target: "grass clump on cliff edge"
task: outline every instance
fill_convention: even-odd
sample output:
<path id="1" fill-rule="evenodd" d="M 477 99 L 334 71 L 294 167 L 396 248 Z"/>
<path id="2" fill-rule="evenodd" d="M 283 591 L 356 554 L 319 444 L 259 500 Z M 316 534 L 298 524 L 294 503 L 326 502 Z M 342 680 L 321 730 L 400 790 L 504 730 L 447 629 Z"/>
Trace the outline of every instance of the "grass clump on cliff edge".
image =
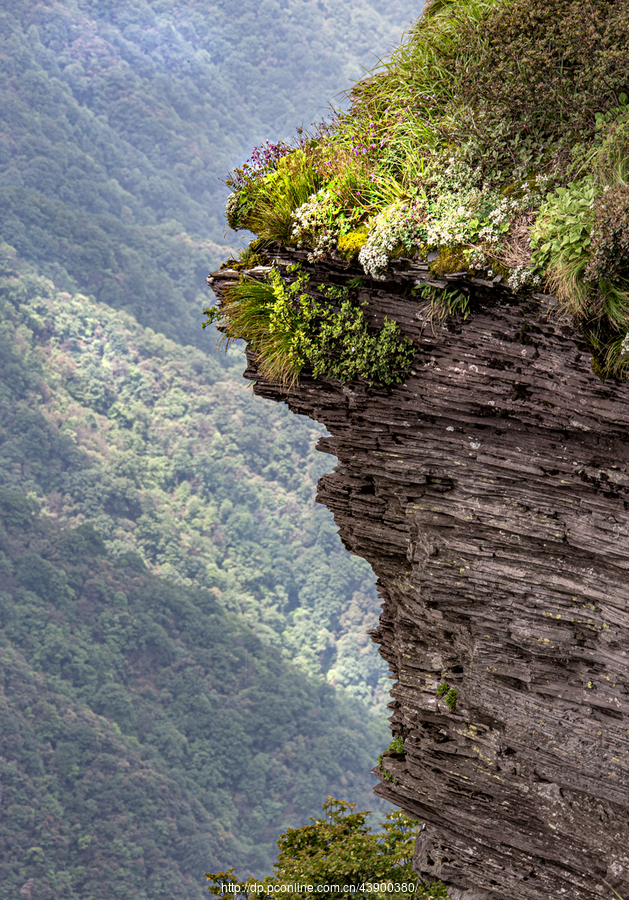
<path id="1" fill-rule="evenodd" d="M 252 228 L 260 237 L 308 248 L 312 260 L 339 253 L 346 258 L 356 256 L 366 273 L 376 280 L 385 279 L 389 261 L 402 254 L 422 258 L 437 249 L 442 260 L 456 253 L 458 268 L 486 277 L 505 276 L 513 291 L 542 287 L 555 291 L 595 349 L 599 374 L 620 376 L 629 362 L 626 337 L 629 325 L 629 0 L 433 0 L 402 42 L 376 70 L 352 89 L 350 109 L 310 135 L 301 132 L 293 147 L 282 145 L 282 156 L 251 173 L 234 172 L 227 181 L 234 188 L 229 207 L 246 212 L 229 219 L 232 226 Z M 309 173 L 296 193 L 281 173 L 292 157 L 294 171 Z M 347 235 L 367 235 L 358 248 Z M 281 213 L 282 230 L 270 226 Z"/>
<path id="2" fill-rule="evenodd" d="M 217 321 L 227 343 L 241 338 L 248 341 L 257 358 L 257 364 L 261 374 L 288 389 L 294 385 L 305 365 L 311 367 L 314 377 L 329 376 L 347 383 L 361 377 L 371 385 L 377 383 L 388 385 L 402 381 L 415 353 L 412 342 L 402 336 L 398 324 L 386 318 L 378 332 L 368 328 L 362 304 L 348 287 L 321 286 L 318 290 L 309 284 L 309 276 L 299 272 L 293 280 L 283 278 L 278 270 L 273 268 L 262 282 L 246 276 L 226 290 L 221 306 L 206 309 L 207 319 L 203 326 Z"/>

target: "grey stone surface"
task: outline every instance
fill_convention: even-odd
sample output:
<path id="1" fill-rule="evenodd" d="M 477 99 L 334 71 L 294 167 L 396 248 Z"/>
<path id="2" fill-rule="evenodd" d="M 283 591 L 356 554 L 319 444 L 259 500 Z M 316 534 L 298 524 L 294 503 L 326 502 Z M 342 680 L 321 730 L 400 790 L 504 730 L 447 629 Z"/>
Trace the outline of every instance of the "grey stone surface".
<path id="1" fill-rule="evenodd" d="M 412 268 L 364 292 L 369 319 L 376 325 L 391 316 L 414 341 L 419 351 L 406 383 L 390 389 L 305 377 L 289 395 L 258 376 L 252 354 L 247 374 L 259 395 L 288 402 L 292 409 L 325 423 L 331 435 L 320 447 L 338 457 L 337 469 L 320 481 L 319 497 L 333 512 L 346 547 L 372 563 L 383 600 L 381 621 L 373 636 L 395 676 L 390 706 L 392 731 L 405 739 L 406 758 L 383 760 L 394 781 L 382 779 L 376 792 L 427 823 L 418 840 L 415 868 L 423 878 L 439 877 L 451 885 L 450 900 L 591 900 L 629 895 L 629 386 L 595 379 L 588 352 L 568 324 L 549 320 L 551 297 L 514 298 L 501 288 L 484 289 L 469 320 L 432 332 L 409 293 L 413 283 L 431 274 Z M 330 264 L 317 267 L 317 283 L 360 273 Z M 442 680 L 457 691 L 456 707 L 451 711 L 435 694 Z"/>

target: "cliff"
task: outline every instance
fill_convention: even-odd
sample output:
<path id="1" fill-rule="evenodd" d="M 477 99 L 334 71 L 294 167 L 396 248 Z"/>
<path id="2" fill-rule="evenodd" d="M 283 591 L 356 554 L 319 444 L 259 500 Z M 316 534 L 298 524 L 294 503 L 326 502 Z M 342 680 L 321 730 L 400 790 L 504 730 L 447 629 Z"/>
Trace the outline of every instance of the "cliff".
<path id="1" fill-rule="evenodd" d="M 426 265 L 406 261 L 390 267 L 386 281 L 374 282 L 360 294 L 370 326 L 381 326 L 388 315 L 414 343 L 417 354 L 405 382 L 388 388 L 303 374 L 290 391 L 260 376 L 252 351 L 245 376 L 254 382 L 254 391 L 324 423 L 330 434 L 319 446 L 339 459 L 336 469 L 319 483 L 319 500 L 332 510 L 345 546 L 372 564 L 383 600 L 381 621 L 373 636 L 393 674 L 391 730 L 404 739 L 405 757 L 384 759 L 377 793 L 425 822 L 417 843 L 415 868 L 422 877 L 444 879 L 457 900 L 531 900 L 629 897 L 629 592 L 627 540 L 629 521 L 629 385 L 595 378 L 589 350 L 570 325 L 553 315 L 553 298 L 543 294 L 513 295 L 496 280 L 451 276 L 435 282 Z M 411 288 L 426 283 L 472 291 L 471 315 L 438 326 L 425 321 Z M 285 276 L 287 264 L 300 261 L 315 283 L 340 284 L 359 271 L 338 260 L 307 264 L 305 253 L 284 251 L 276 263 Z M 237 274 L 224 269 L 208 279 L 219 295 Z M 438 685 L 447 685 L 447 698 L 437 696 Z M 264 265 L 249 272 L 255 278 L 265 271 Z"/>

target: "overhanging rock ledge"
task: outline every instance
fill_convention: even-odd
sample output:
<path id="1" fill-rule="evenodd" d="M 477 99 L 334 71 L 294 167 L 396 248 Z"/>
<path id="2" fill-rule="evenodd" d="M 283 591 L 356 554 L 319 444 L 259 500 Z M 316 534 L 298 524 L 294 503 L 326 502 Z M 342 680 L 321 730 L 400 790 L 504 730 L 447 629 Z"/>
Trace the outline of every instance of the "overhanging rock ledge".
<path id="1" fill-rule="evenodd" d="M 484 281 L 471 286 L 477 293 L 472 316 L 433 333 L 419 313 L 408 286 L 431 278 L 426 266 L 406 266 L 364 292 L 369 320 L 381 325 L 385 315 L 395 319 L 419 351 L 406 382 L 390 389 L 304 376 L 289 394 L 259 376 L 251 353 L 246 374 L 260 396 L 287 402 L 293 410 L 324 423 L 330 433 L 319 446 L 339 459 L 336 469 L 319 483 L 319 500 L 332 510 L 346 548 L 371 562 L 384 601 L 380 623 L 373 636 L 395 677 L 390 706 L 392 732 L 405 738 L 405 760 L 385 759 L 377 792 L 425 822 L 418 840 L 414 867 L 423 878 L 440 878 L 451 885 L 452 900 L 587 900 L 629 896 L 629 386 L 595 378 L 588 351 L 567 323 L 550 320 L 551 297 L 517 297 Z M 358 273 L 339 264 L 306 265 L 316 282 L 338 282 Z M 453 710 L 436 694 L 442 682 L 457 692 Z M 218 294 L 232 275 L 223 271 L 210 280 Z M 280 266 L 305 258 L 296 251 L 279 260 Z"/>

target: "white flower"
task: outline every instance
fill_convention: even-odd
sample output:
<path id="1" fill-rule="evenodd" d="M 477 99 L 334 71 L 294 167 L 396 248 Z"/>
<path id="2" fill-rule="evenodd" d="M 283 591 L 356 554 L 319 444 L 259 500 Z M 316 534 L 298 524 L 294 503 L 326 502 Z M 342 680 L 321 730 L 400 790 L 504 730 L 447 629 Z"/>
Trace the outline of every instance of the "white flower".
<path id="1" fill-rule="evenodd" d="M 541 283 L 541 277 L 529 266 L 519 266 L 514 269 L 508 279 L 507 284 L 515 293 L 525 287 L 538 287 Z"/>
<path id="2" fill-rule="evenodd" d="M 419 246 L 421 239 L 417 226 L 413 221 L 412 213 L 407 204 L 392 204 L 380 212 L 370 224 L 368 239 L 359 252 L 358 259 L 365 272 L 377 280 L 384 280 L 389 260 L 389 254 L 401 244 L 410 247 L 414 244 Z"/>

